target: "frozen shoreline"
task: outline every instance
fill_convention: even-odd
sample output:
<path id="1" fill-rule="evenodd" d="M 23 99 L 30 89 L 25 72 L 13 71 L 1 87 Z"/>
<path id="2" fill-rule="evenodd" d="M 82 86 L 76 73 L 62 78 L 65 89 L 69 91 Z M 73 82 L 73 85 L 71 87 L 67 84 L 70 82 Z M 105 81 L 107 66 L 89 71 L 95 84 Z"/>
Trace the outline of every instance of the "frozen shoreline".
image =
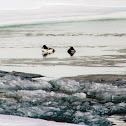
<path id="1" fill-rule="evenodd" d="M 78 126 L 77 124 L 63 123 L 58 122 L 50 121 L 39 119 L 35 119 L 26 117 L 22 117 L 10 115 L 4 115 L 0 114 L 0 126 Z M 79 126 L 85 126 L 83 125 L 79 125 Z"/>
<path id="2" fill-rule="evenodd" d="M 126 94 L 125 75 L 96 75 L 82 76 L 67 78 L 63 78 L 56 80 L 46 81 L 42 80 L 32 81 L 21 79 L 18 77 L 8 75 L 1 78 L 0 84 L 1 86 L 0 102 L 1 107 L 0 112 L 4 114 L 9 114 L 35 118 L 42 118 L 44 119 L 65 122 L 92 125 L 96 124 L 104 126 L 112 126 L 112 122 L 109 121 L 114 121 L 115 124 L 118 119 L 114 117 L 108 117 L 111 115 L 119 115 L 119 119 L 123 117 L 123 121 L 119 123 L 125 122 L 126 100 L 125 96 Z"/>

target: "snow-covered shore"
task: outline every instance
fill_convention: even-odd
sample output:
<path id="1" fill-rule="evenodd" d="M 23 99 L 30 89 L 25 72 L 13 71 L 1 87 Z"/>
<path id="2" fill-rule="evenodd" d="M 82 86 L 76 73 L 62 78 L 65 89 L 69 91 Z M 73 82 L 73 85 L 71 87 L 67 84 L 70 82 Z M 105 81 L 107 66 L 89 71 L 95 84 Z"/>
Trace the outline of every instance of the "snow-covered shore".
<path id="1" fill-rule="evenodd" d="M 79 124 L 73 124 L 65 123 L 61 123 L 52 121 L 48 121 L 40 119 L 35 119 L 26 117 L 22 117 L 9 115 L 4 115 L 0 114 L 0 126 L 78 126 L 78 125 Z M 83 125 L 79 125 L 80 126 L 81 126 Z"/>

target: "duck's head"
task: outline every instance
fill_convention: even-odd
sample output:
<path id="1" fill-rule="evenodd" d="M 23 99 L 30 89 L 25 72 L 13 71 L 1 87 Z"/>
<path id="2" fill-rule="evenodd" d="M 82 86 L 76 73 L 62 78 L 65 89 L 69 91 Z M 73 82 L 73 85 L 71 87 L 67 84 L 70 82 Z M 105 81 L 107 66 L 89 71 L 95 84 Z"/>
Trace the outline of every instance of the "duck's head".
<path id="1" fill-rule="evenodd" d="M 74 50 L 73 46 L 70 46 L 70 49 L 73 50 Z"/>
<path id="2" fill-rule="evenodd" d="M 42 48 L 44 49 L 48 49 L 49 48 L 45 45 L 44 44 Z"/>

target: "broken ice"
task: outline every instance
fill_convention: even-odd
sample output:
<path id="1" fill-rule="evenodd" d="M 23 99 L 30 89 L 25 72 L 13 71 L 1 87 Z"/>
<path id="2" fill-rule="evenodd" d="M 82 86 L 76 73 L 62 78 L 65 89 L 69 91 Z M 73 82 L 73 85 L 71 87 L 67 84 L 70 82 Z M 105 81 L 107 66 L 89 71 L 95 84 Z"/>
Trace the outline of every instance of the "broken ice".
<path id="1" fill-rule="evenodd" d="M 99 126 L 110 126 L 113 124 L 105 118 L 108 116 L 114 114 L 118 114 L 126 113 L 126 86 L 125 84 L 121 85 L 118 85 L 110 83 L 104 83 L 104 84 L 92 82 L 76 81 L 75 80 L 63 79 L 53 80 L 48 82 L 43 80 L 29 81 L 31 80 L 23 80 L 19 77 L 15 77 L 10 75 L 8 76 L 2 77 L 0 80 L 0 90 L 1 94 L 0 101 L 0 113 L 3 114 L 15 115 L 27 117 L 37 118 L 49 120 L 55 120 L 53 121 L 81 124 L 85 125 L 86 124 L 92 126 L 96 125 Z"/>

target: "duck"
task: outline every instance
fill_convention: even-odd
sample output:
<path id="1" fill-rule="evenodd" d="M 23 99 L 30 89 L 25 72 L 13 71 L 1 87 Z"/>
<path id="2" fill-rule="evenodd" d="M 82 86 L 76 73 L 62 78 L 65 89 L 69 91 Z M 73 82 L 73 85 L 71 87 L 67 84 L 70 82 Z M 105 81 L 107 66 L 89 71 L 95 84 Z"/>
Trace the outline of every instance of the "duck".
<path id="1" fill-rule="evenodd" d="M 73 56 L 76 51 L 71 45 L 67 52 L 72 56 Z"/>
<path id="2" fill-rule="evenodd" d="M 43 45 L 42 49 L 42 53 L 45 55 L 51 54 L 55 52 L 56 51 L 52 48 L 50 48 L 45 45 Z"/>

